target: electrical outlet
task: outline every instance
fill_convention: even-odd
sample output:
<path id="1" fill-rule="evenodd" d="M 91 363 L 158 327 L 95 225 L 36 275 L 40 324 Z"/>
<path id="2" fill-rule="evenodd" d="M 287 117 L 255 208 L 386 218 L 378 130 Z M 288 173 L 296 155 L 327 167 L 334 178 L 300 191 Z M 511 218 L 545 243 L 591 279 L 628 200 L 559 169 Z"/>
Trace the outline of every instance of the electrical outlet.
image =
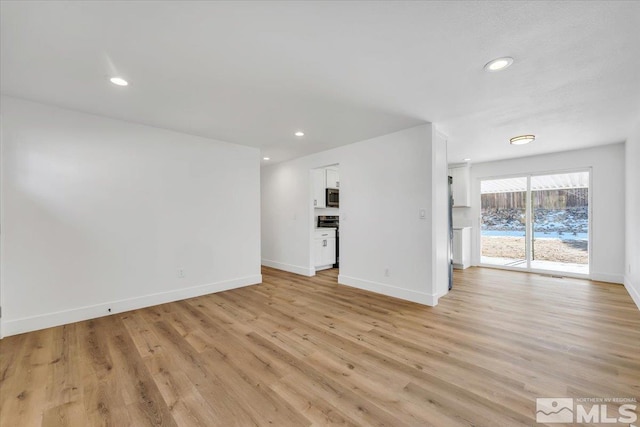
<path id="1" fill-rule="evenodd" d="M 384 273 L 385 277 L 390 277 L 390 271 L 388 267 L 386 267 Z"/>
<path id="2" fill-rule="evenodd" d="M 185 273 L 184 269 L 178 269 L 178 278 L 183 278 L 185 277 Z"/>

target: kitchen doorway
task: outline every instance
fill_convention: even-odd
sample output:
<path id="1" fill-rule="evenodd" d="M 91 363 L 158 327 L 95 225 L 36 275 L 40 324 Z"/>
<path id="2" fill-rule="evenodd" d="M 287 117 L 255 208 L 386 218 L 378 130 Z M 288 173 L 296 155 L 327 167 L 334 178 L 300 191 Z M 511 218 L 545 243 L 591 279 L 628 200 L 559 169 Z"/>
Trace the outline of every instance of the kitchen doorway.
<path id="1" fill-rule="evenodd" d="M 481 216 L 480 241 L 481 265 L 519 270 L 549 272 L 580 276 L 589 275 L 591 214 L 590 209 L 590 170 L 573 171 L 481 180 Z"/>
<path id="2" fill-rule="evenodd" d="M 311 170 L 312 182 L 313 238 L 312 236 L 311 258 L 312 264 L 316 272 L 328 269 L 338 269 L 340 265 L 340 171 L 338 163 Z"/>

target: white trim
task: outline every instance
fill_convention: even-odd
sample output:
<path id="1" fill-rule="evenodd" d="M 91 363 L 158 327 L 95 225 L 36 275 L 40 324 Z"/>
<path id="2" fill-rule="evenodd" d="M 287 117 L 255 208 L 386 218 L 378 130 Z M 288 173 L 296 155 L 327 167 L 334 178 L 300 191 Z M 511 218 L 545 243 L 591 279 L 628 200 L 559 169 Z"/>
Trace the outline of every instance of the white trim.
<path id="1" fill-rule="evenodd" d="M 511 271 L 534 274 L 538 274 L 558 276 L 581 279 L 604 282 L 616 284 L 624 284 L 623 276 L 614 274 L 604 273 L 598 273 L 584 274 L 561 271 L 562 270 L 550 270 L 534 269 L 528 270 L 523 267 L 517 267 L 503 266 L 495 264 L 485 264 L 479 263 L 476 267 L 497 269 Z"/>
<path id="2" fill-rule="evenodd" d="M 586 274 L 575 273 L 557 270 L 530 269 L 530 270 L 525 267 L 515 267 L 506 265 L 492 264 L 488 264 L 480 263 L 474 267 L 488 268 L 511 271 L 534 274 L 549 275 L 566 277 L 589 280 L 590 276 Z"/>
<path id="3" fill-rule="evenodd" d="M 309 277 L 316 275 L 315 274 L 316 269 L 303 266 L 292 265 L 271 260 L 261 259 L 261 265 L 289 272 Z"/>
<path id="4" fill-rule="evenodd" d="M 461 270 L 467 269 L 467 268 L 471 267 L 471 264 L 465 266 L 465 264 L 457 263 L 453 263 L 453 265 L 454 269 Z"/>
<path id="5" fill-rule="evenodd" d="M 259 274 L 250 276 L 176 290 L 161 292 L 144 296 L 115 301 L 50 313 L 16 319 L 3 322 L 2 327 L 3 337 L 91 319 L 142 308 L 181 300 L 261 283 L 263 277 Z M 107 311 L 110 307 L 111 312 Z"/>
<path id="6" fill-rule="evenodd" d="M 435 297 L 435 304 L 433 305 L 437 305 L 439 299 L 445 296 L 449 293 L 449 289 L 447 289 L 445 290 L 439 294 L 436 294 Z"/>
<path id="7" fill-rule="evenodd" d="M 630 277 L 626 276 L 625 275 L 624 281 L 624 285 L 632 299 L 638 308 L 639 310 L 640 308 L 640 290 L 632 284 L 631 279 Z"/>
<path id="8" fill-rule="evenodd" d="M 435 294 L 429 294 L 401 288 L 389 285 L 356 278 L 339 274 L 338 279 L 338 283 L 344 285 L 353 287 L 369 291 L 380 294 L 414 302 L 425 305 L 432 306 L 437 305 L 439 296 Z"/>
<path id="9" fill-rule="evenodd" d="M 532 199 L 531 181 L 532 175 L 526 175 L 526 185 L 525 218 L 525 250 L 526 268 L 528 271 L 532 271 L 531 263 L 532 261 L 534 246 L 533 246 L 535 231 L 534 232 L 535 224 L 535 216 Z"/>
<path id="10" fill-rule="evenodd" d="M 592 272 L 590 276 L 590 280 L 596 281 L 612 283 L 617 284 L 624 284 L 624 275 L 605 273 L 600 273 Z"/>

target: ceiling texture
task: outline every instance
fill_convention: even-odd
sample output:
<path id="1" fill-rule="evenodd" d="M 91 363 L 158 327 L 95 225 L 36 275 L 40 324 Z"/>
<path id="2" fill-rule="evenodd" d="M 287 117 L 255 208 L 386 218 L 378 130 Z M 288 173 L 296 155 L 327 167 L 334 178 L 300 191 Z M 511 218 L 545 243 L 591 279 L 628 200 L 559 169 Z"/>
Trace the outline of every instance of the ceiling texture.
<path id="1" fill-rule="evenodd" d="M 113 2 L 1 1 L 1 90 L 3 94 L 124 120 L 260 148 L 262 155 L 278 162 L 430 122 L 449 137 L 449 162 L 470 158 L 475 162 L 532 155 L 624 141 L 640 113 L 640 2 L 597 1 L 447 2 L 301 2 L 253 2 L 157 1 Z M 505 55 L 516 59 L 505 71 L 489 73 L 482 69 L 486 62 Z M 538 136 L 534 143 L 524 146 L 510 146 L 509 138 L 524 133 Z M 107 80 L 115 74 L 129 80 L 129 87 L 116 87 Z M 305 137 L 294 137 L 296 130 L 304 130 Z"/>

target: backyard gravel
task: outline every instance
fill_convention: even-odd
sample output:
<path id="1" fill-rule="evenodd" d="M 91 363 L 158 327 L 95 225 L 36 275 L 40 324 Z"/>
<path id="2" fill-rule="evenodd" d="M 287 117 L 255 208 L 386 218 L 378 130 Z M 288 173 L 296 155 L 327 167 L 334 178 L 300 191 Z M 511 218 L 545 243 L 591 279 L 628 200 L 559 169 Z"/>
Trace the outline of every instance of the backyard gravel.
<path id="1" fill-rule="evenodd" d="M 588 242 L 583 240 L 564 240 L 549 238 L 540 238 L 534 240 L 534 259 L 567 263 L 584 264 L 588 264 Z M 482 256 L 518 259 L 525 259 L 525 241 L 524 237 L 493 236 L 482 236 Z"/>

